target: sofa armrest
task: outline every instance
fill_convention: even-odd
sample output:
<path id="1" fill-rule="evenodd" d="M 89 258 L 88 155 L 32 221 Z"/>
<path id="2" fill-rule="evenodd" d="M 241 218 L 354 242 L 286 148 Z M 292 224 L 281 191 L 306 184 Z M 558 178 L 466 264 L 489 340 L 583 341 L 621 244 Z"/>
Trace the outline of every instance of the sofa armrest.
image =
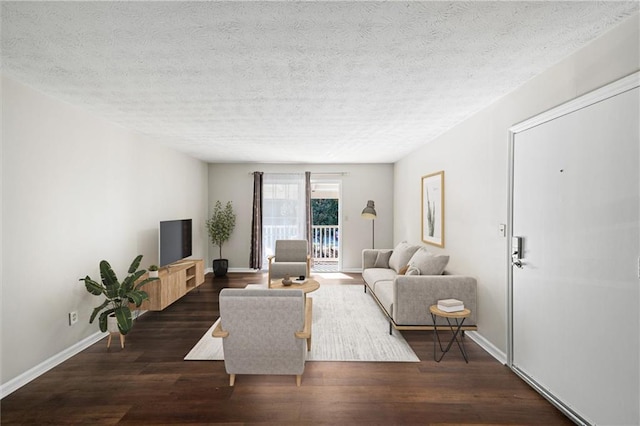
<path id="1" fill-rule="evenodd" d="M 465 324 L 472 325 L 477 325 L 477 281 L 473 277 L 457 275 L 424 275 L 422 276 L 398 276 L 394 281 L 394 306 L 393 313 L 395 324 L 433 324 L 429 311 L 430 306 L 436 304 L 438 300 L 452 298 L 463 301 L 465 308 L 471 309 L 471 315 L 466 319 Z"/>

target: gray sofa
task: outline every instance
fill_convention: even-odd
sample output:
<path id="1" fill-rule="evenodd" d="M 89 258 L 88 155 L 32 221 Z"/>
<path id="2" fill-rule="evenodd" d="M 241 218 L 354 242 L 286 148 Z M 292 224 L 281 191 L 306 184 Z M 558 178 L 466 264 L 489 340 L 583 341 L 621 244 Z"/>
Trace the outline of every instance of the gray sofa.
<path id="1" fill-rule="evenodd" d="M 393 249 L 364 249 L 362 255 L 362 275 L 365 285 L 365 290 L 371 294 L 390 320 L 390 333 L 394 329 L 433 329 L 434 325 L 429 310 L 430 305 L 437 304 L 437 300 L 453 298 L 463 301 L 466 308 L 471 309 L 471 315 L 465 321 L 463 330 L 477 330 L 476 308 L 477 296 L 477 286 L 476 279 L 468 276 L 449 275 L 444 271 L 450 256 L 432 254 L 424 247 L 403 242 Z M 439 317 L 436 326 L 446 325 L 446 321 Z"/>

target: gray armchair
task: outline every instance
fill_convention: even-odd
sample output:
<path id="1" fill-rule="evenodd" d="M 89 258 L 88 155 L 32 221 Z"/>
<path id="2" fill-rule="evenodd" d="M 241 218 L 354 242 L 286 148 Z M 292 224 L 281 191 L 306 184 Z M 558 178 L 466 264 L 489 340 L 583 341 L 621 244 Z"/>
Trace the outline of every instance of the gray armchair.
<path id="1" fill-rule="evenodd" d="M 268 284 L 270 287 L 272 279 L 282 278 L 288 275 L 293 278 L 303 275 L 308 277 L 310 272 L 310 259 L 307 248 L 307 240 L 276 240 L 275 247 L 275 255 L 267 257 L 269 261 L 268 278 Z"/>
<path id="2" fill-rule="evenodd" d="M 296 385 L 300 386 L 306 358 L 306 351 L 311 348 L 312 299 L 304 296 L 303 290 L 297 289 L 270 290 L 266 289 L 232 289 L 226 288 L 221 291 L 219 300 L 221 320 L 213 332 L 213 336 L 223 338 L 223 345 L 225 368 L 230 377 L 230 386 L 234 386 L 236 374 L 257 374 L 296 375 Z"/>

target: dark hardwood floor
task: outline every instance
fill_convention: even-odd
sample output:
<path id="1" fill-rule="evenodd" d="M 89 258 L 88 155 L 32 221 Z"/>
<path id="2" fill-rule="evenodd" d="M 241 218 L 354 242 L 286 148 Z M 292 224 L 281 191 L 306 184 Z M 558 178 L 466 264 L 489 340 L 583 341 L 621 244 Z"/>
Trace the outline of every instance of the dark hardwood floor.
<path id="1" fill-rule="evenodd" d="M 222 361 L 183 361 L 184 357 L 216 319 L 218 314 L 218 294 L 222 287 L 244 287 L 247 283 L 266 282 L 264 274 L 230 274 L 225 279 L 207 277 L 205 284 L 161 312 L 149 312 L 138 319 L 122 351 L 116 343 L 107 351 L 105 339 L 92 346 L 3 399 L 0 403 L 2 424 L 245 424 L 411 425 L 482 424 L 554 425 L 573 424 L 570 420 L 470 339 L 465 340 L 471 363 L 466 364 L 458 350 L 452 350 L 441 363 L 433 362 L 432 332 L 406 331 L 402 333 L 420 359 L 421 363 L 307 362 L 301 388 L 296 387 L 294 378 L 289 376 L 238 376 L 232 389 Z M 333 280 L 318 279 L 324 285 L 362 284 L 360 274 L 349 274 L 353 279 Z"/>

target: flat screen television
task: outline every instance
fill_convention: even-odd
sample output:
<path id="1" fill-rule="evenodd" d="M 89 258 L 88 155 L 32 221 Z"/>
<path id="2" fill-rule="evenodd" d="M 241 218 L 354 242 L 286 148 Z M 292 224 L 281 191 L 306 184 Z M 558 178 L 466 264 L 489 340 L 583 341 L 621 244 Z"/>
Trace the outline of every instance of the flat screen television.
<path id="1" fill-rule="evenodd" d="M 192 255 L 192 219 L 184 219 L 180 220 L 161 221 L 159 229 L 159 259 L 160 266 L 165 266 L 169 264 L 188 257 Z"/>

